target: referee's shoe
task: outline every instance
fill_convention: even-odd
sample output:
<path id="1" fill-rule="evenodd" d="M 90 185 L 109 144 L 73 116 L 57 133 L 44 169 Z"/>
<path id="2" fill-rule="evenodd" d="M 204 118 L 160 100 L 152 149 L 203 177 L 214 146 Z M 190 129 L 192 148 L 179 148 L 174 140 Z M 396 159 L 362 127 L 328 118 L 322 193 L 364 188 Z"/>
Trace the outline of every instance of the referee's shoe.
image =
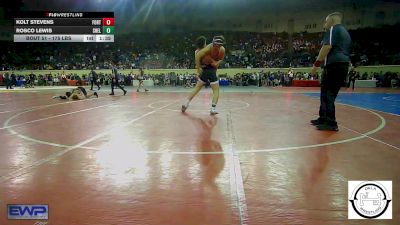
<path id="1" fill-rule="evenodd" d="M 325 121 L 319 118 L 318 119 L 312 120 L 309 122 L 313 125 L 316 126 L 318 130 L 325 131 L 339 131 L 337 124 L 333 124 L 331 125 L 329 124 Z"/>
<path id="2" fill-rule="evenodd" d="M 330 125 L 326 123 L 321 123 L 323 124 L 320 124 L 316 126 L 318 130 L 325 131 L 339 131 L 338 126 L 336 125 Z"/>

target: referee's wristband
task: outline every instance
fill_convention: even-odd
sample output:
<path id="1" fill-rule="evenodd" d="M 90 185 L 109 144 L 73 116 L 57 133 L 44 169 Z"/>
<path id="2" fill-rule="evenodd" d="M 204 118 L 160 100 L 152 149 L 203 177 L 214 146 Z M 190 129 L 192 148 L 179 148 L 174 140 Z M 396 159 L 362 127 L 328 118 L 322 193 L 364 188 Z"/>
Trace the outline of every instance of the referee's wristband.
<path id="1" fill-rule="evenodd" d="M 320 67 L 322 62 L 317 60 L 318 61 L 315 61 L 313 65 L 316 67 Z"/>

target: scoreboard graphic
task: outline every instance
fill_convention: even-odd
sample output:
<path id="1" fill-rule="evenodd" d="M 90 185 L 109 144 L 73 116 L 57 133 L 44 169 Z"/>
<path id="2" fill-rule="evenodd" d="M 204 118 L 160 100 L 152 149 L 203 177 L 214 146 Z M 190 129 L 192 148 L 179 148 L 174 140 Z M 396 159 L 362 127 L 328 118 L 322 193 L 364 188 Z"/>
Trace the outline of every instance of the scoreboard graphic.
<path id="1" fill-rule="evenodd" d="M 14 42 L 114 42 L 114 27 L 115 23 L 114 16 L 114 12 L 46 12 L 31 11 L 27 12 L 20 12 L 14 19 Z"/>

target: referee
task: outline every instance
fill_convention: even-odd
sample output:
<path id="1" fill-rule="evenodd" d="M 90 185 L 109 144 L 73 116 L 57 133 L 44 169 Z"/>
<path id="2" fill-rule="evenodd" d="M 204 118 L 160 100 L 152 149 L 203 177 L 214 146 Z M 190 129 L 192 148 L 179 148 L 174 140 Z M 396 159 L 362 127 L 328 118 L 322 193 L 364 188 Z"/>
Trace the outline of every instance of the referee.
<path id="1" fill-rule="evenodd" d="M 101 88 L 99 82 L 99 78 L 97 74 L 94 70 L 95 69 L 91 69 L 91 79 L 90 84 L 91 82 L 91 86 L 90 90 L 93 90 L 93 85 L 96 84 L 98 88 L 99 91 Z"/>
<path id="2" fill-rule="evenodd" d="M 342 14 L 338 12 L 334 12 L 326 17 L 324 27 L 326 30 L 322 43 L 323 45 L 316 60 L 310 74 L 315 75 L 318 67 L 323 66 L 323 72 L 321 78 L 321 89 L 320 100 L 319 119 L 311 120 L 311 124 L 316 126 L 318 130 L 338 131 L 338 128 L 335 115 L 335 100 L 341 87 L 344 83 L 347 75 L 350 61 L 351 38 L 348 32 L 341 23 L 342 19 Z"/>
<path id="3" fill-rule="evenodd" d="M 119 81 L 118 71 L 117 70 L 116 63 L 115 61 L 111 61 L 112 66 L 111 83 L 111 91 L 110 95 L 114 95 L 114 86 L 115 86 L 121 89 L 124 93 L 125 96 L 127 92 L 123 87 L 120 86 Z"/>

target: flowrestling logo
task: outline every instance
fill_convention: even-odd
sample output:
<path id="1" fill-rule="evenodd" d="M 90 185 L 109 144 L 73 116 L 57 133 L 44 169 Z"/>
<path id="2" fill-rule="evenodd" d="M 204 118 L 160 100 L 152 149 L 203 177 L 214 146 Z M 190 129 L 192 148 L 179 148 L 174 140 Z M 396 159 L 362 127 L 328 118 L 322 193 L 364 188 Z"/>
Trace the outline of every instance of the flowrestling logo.
<path id="1" fill-rule="evenodd" d="M 349 196 L 348 209 L 348 219 L 392 219 L 392 181 L 348 181 L 348 192 Z"/>

